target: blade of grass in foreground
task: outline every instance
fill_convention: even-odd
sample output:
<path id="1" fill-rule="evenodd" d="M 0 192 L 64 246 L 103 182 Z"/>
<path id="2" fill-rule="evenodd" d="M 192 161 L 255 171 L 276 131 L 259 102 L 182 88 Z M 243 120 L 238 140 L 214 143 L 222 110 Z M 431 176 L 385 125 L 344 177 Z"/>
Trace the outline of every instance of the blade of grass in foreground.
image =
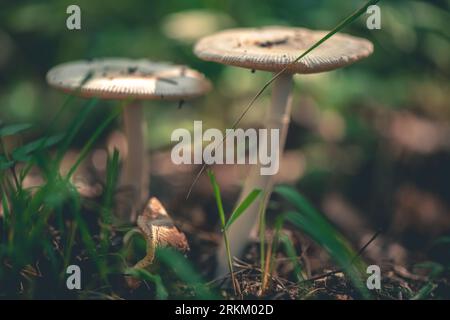
<path id="1" fill-rule="evenodd" d="M 126 270 L 126 274 L 130 275 L 144 281 L 149 281 L 153 283 L 154 283 L 155 287 L 156 294 L 156 298 L 160 300 L 166 300 L 169 296 L 167 290 L 164 285 L 160 276 L 152 274 L 146 270 L 142 269 L 137 269 L 131 268 Z"/>
<path id="2" fill-rule="evenodd" d="M 61 135 L 54 135 L 54 136 L 42 138 L 28 143 L 15 149 L 12 153 L 12 158 L 16 161 L 21 161 L 26 162 L 32 160 L 32 155 L 38 152 L 53 146 L 60 142 L 64 136 Z"/>
<path id="3" fill-rule="evenodd" d="M 108 155 L 107 164 L 106 177 L 105 190 L 103 196 L 101 211 L 101 247 L 104 253 L 108 252 L 109 245 L 110 227 L 112 222 L 113 210 L 113 202 L 114 192 L 115 192 L 119 174 L 119 153 L 117 149 L 114 149 L 112 156 Z"/>
<path id="4" fill-rule="evenodd" d="M 22 132 L 27 130 L 31 128 L 33 126 L 30 124 L 16 124 L 14 125 L 6 126 L 1 128 L 0 131 L 0 137 L 10 136 L 11 135 L 15 135 Z"/>
<path id="5" fill-rule="evenodd" d="M 299 262 L 298 261 L 296 250 L 291 240 L 285 233 L 280 236 L 280 240 L 284 247 L 286 253 L 291 263 L 292 263 L 297 281 L 301 281 L 304 280 L 302 269 Z"/>
<path id="6" fill-rule="evenodd" d="M 81 151 L 74 165 L 70 169 L 68 173 L 66 178 L 69 180 L 76 170 L 81 163 L 87 155 L 93 145 L 99 137 L 100 135 L 115 118 L 117 118 L 122 111 L 123 107 L 119 107 L 110 114 L 98 127 L 92 135 Z"/>
<path id="7" fill-rule="evenodd" d="M 295 190 L 290 187 L 284 186 L 277 186 L 274 191 L 293 204 L 298 211 L 291 211 L 286 214 L 286 219 L 304 232 L 309 236 L 323 248 L 327 251 L 336 263 L 341 266 L 356 288 L 364 298 L 369 298 L 370 295 L 361 276 L 365 274 L 364 263 L 354 251 L 346 239 L 331 225 L 325 217 L 321 214 L 301 195 Z"/>
<path id="8" fill-rule="evenodd" d="M 226 220 L 221 197 L 220 188 L 216 180 L 214 173 L 210 170 L 208 170 L 208 174 L 212 185 L 218 209 L 221 222 L 221 229 L 225 245 L 227 256 L 227 261 L 230 274 L 235 294 L 240 293 L 239 285 L 235 277 L 233 270 L 233 266 L 232 259 L 229 242 L 226 229 Z"/>
<path id="9" fill-rule="evenodd" d="M 158 260 L 168 267 L 176 274 L 178 278 L 184 282 L 190 287 L 192 288 L 195 294 L 197 299 L 219 299 L 218 295 L 210 290 L 206 285 L 202 278 L 195 270 L 188 260 L 182 256 L 182 254 L 170 248 L 159 248 L 156 253 Z"/>
<path id="10" fill-rule="evenodd" d="M 95 242 L 87 224 L 85 220 L 82 216 L 81 209 L 81 200 L 79 195 L 75 188 L 69 185 L 70 196 L 72 204 L 74 209 L 75 216 L 75 221 L 79 230 L 82 242 L 85 246 L 88 253 L 96 266 L 100 276 L 102 280 L 106 283 L 108 283 L 107 274 L 108 276 L 108 268 L 104 259 L 100 258 L 99 254 L 98 254 Z"/>
<path id="11" fill-rule="evenodd" d="M 212 171 L 208 170 L 208 175 L 210 179 L 216 201 L 217 206 L 221 223 L 221 228 L 225 230 L 226 220 L 222 202 L 220 188 Z"/>
<path id="12" fill-rule="evenodd" d="M 264 92 L 267 88 L 293 65 L 298 62 L 312 51 L 315 49 L 334 35 L 352 23 L 358 18 L 366 12 L 368 7 L 375 4 L 381 0 L 371 0 L 343 20 L 334 28 L 328 33 L 295 59 L 295 60 L 288 64 L 281 70 L 274 75 L 256 94 L 250 101 L 234 123 L 231 129 L 235 129 L 237 126 L 249 111 L 256 101 Z M 189 189 L 187 194 L 186 199 L 190 196 L 192 190 L 198 180 L 208 164 L 204 164 L 199 171 L 195 177 Z M 225 141 L 229 134 L 226 134 L 222 140 L 220 146 Z"/>
<path id="13" fill-rule="evenodd" d="M 70 95 L 68 96 L 67 96 L 63 103 L 61 107 L 56 114 L 52 119 L 50 122 L 49 126 L 46 128 L 44 138 L 42 141 L 42 145 L 38 148 L 40 149 L 44 146 L 43 145 L 47 144 L 47 141 L 51 136 L 50 132 L 54 129 L 55 126 L 58 122 L 60 118 L 73 100 L 74 99 L 74 95 Z M 20 178 L 21 182 L 24 179 L 31 169 L 33 167 L 34 163 L 33 159 L 30 160 L 24 167 L 21 171 L 20 174 Z M 83 84 L 85 80 L 83 80 L 82 84 Z"/>
<path id="14" fill-rule="evenodd" d="M 82 126 L 93 109 L 97 104 L 99 100 L 97 99 L 92 99 L 87 101 L 85 105 L 82 107 L 80 111 L 72 122 L 64 138 L 64 141 L 62 145 L 59 149 L 56 158 L 56 164 L 59 164 L 61 160 L 66 153 L 69 147 L 76 135 L 80 130 Z"/>
<path id="15" fill-rule="evenodd" d="M 255 189 L 245 198 L 233 212 L 224 227 L 225 231 L 226 230 L 242 215 L 245 211 L 256 199 L 259 195 L 260 195 L 261 191 L 260 189 Z"/>

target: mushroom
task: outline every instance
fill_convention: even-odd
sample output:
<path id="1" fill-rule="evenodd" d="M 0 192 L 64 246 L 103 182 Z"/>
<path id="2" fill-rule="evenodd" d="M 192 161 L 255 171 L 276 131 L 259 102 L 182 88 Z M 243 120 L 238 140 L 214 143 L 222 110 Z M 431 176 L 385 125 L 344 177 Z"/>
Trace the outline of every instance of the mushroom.
<path id="1" fill-rule="evenodd" d="M 145 268 L 149 266 L 153 263 L 156 248 L 168 247 L 172 247 L 184 253 L 189 250 L 189 246 L 185 234 L 179 231 L 163 206 L 157 198 L 152 197 L 141 215 L 137 218 L 137 224 L 140 231 L 146 240 L 147 244 L 147 251 L 146 256 L 134 265 L 134 268 Z"/>
<path id="2" fill-rule="evenodd" d="M 152 197 L 148 202 L 142 214 L 137 217 L 137 224 L 139 231 L 145 239 L 146 243 L 146 255 L 133 266 L 132 269 L 144 269 L 152 265 L 155 257 L 155 253 L 158 248 L 171 247 L 183 253 L 189 252 L 189 246 L 185 234 L 178 229 L 162 204 L 156 197 Z M 141 283 L 135 279 L 127 277 L 127 283 L 131 288 L 135 288 Z"/>
<path id="3" fill-rule="evenodd" d="M 127 138 L 128 152 L 121 179 L 121 185 L 128 187 L 132 190 L 132 196 L 129 200 L 132 204 L 131 213 L 125 211 L 120 213 L 121 217 L 134 222 L 136 211 L 144 202 L 147 198 L 149 186 L 148 162 L 145 160 L 144 135 L 145 122 L 142 107 L 141 100 L 174 100 L 183 101 L 201 96 L 211 89 L 211 84 L 202 74 L 185 66 L 150 61 L 145 59 L 135 60 L 120 58 L 106 58 L 87 61 L 77 61 L 61 64 L 51 69 L 47 75 L 47 82 L 53 87 L 69 93 L 75 94 L 85 98 L 93 98 L 121 100 L 129 100 L 130 102 L 124 109 L 123 115 L 124 123 L 124 130 Z"/>
<path id="4" fill-rule="evenodd" d="M 204 60 L 255 70 L 269 71 L 276 74 L 284 70 L 273 82 L 271 105 L 266 114 L 265 125 L 267 129 L 279 129 L 280 138 L 279 153 L 283 152 L 290 119 L 293 82 L 293 75 L 297 73 L 306 74 L 328 71 L 349 65 L 370 55 L 374 49 L 370 41 L 344 34 L 336 34 L 300 60 L 295 62 L 297 57 L 326 35 L 327 31 L 314 31 L 302 28 L 280 27 L 271 27 L 227 30 L 205 37 L 196 43 L 194 51 L 197 56 Z M 231 252 L 233 256 L 240 256 L 248 242 L 248 237 L 258 218 L 258 212 L 262 201 L 268 201 L 273 185 L 273 176 L 266 176 L 260 175 L 260 165 L 256 165 L 251 168 L 237 203 L 241 202 L 253 189 L 257 188 L 265 190 L 266 196 L 259 199 L 250 206 L 237 224 L 232 225 L 228 230 Z M 218 274 L 223 274 L 227 272 L 226 253 L 223 243 L 218 253 Z"/>

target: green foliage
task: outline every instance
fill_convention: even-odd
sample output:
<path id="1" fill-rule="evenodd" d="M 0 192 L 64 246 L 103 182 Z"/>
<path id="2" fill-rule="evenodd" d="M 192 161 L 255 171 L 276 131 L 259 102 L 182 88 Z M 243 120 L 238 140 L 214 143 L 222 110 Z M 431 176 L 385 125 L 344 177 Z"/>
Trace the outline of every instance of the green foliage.
<path id="1" fill-rule="evenodd" d="M 117 149 L 114 149 L 113 155 L 108 157 L 107 166 L 107 173 L 104 193 L 103 194 L 103 198 L 101 210 L 101 217 L 102 221 L 101 226 L 101 246 L 104 254 L 106 254 L 108 251 L 110 243 L 110 231 L 113 221 L 113 206 L 114 204 L 113 199 L 115 191 L 117 186 L 119 174 L 119 153 Z"/>
<path id="2" fill-rule="evenodd" d="M 445 267 L 438 263 L 430 261 L 425 262 L 421 263 L 415 265 L 415 269 L 421 269 L 428 270 L 428 280 L 410 300 L 422 300 L 430 298 L 432 293 L 438 286 L 436 282 L 441 275 L 445 272 Z M 442 242 L 448 240 L 447 237 L 443 237 Z"/>
<path id="3" fill-rule="evenodd" d="M 256 189 L 250 192 L 238 206 L 234 210 L 227 221 L 226 219 L 223 207 L 221 195 L 220 188 L 216 180 L 214 173 L 210 170 L 208 170 L 208 174 L 213 190 L 222 226 L 223 232 L 225 232 L 245 211 L 256 199 L 261 193 L 261 189 Z"/>
<path id="4" fill-rule="evenodd" d="M 18 162 L 27 162 L 31 160 L 34 154 L 41 152 L 45 149 L 53 146 L 62 141 L 63 137 L 62 135 L 57 135 L 49 137 L 41 138 L 37 140 L 30 142 L 22 146 L 15 149 L 12 153 L 12 159 Z"/>
<path id="5" fill-rule="evenodd" d="M 260 194 L 262 190 L 256 189 L 252 191 L 246 196 L 246 197 L 237 207 L 231 214 L 229 219 L 225 225 L 224 228 L 225 232 L 245 211 L 256 199 Z"/>
<path id="6" fill-rule="evenodd" d="M 107 175 L 108 179 L 106 188 L 104 205 L 100 219 L 103 252 L 99 247 L 94 235 L 93 225 L 88 222 L 81 198 L 76 188 L 68 178 L 60 175 L 57 166 L 48 165 L 58 163 L 58 155 L 54 158 L 47 149 L 59 145 L 68 146 L 86 117 L 79 117 L 74 122 L 70 134 L 47 136 L 18 147 L 9 154 L 3 149 L 2 164 L 9 163 L 10 172 L 0 171 L 1 198 L 3 217 L 0 221 L 0 279 L 1 295 L 5 297 L 17 297 L 21 295 L 28 298 L 57 296 L 63 297 L 68 295 L 65 285 L 65 268 L 72 263 L 83 263 L 86 271 L 91 273 L 93 281 L 88 283 L 88 287 L 102 284 L 108 286 L 108 277 L 114 269 L 107 267 L 106 255 L 107 245 L 110 241 L 107 231 L 111 224 L 110 218 L 111 202 L 118 171 L 118 152 L 114 153 L 108 161 Z M 31 165 L 36 165 L 43 176 L 44 183 L 32 189 L 24 188 L 23 181 Z M 1 140 L 6 135 L 17 135 L 30 128 L 29 124 L 3 127 Z M 119 113 L 115 112 L 105 120 L 101 121 L 88 146 L 92 145 L 106 127 Z M 45 292 L 45 286 L 52 285 L 55 292 Z M 16 163 L 22 163 L 21 169 L 17 173 Z M 73 173 L 81 159 L 70 169 Z M 21 282 L 23 287 L 21 293 L 19 289 Z M 31 274 L 26 275 L 25 269 Z"/>
<path id="7" fill-rule="evenodd" d="M 210 179 L 211 184 L 213 188 L 213 191 L 217 206 L 222 229 L 224 230 L 225 228 L 226 223 L 226 219 L 223 207 L 221 195 L 220 188 L 216 180 L 214 173 L 210 170 L 208 170 L 208 175 Z"/>
<path id="8" fill-rule="evenodd" d="M 32 124 L 18 124 L 14 125 L 11 125 L 0 128 L 0 137 L 10 136 L 11 135 L 15 135 L 22 132 L 27 130 L 31 128 L 32 126 Z"/>
<path id="9" fill-rule="evenodd" d="M 152 6 L 151 10 L 135 10 L 146 5 L 143 1 L 110 1 L 106 3 L 84 2 L 81 10 L 91 13 L 83 16 L 82 24 L 97 32 L 68 36 L 63 15 L 54 15 L 56 11 L 65 12 L 65 5 L 56 0 L 50 0 L 43 3 L 12 1 L 3 4 L 0 13 L 0 46 L 2 50 L 0 73 L 5 76 L 0 79 L 0 120 L 7 125 L 0 127 L 2 150 L 0 157 L 0 193 L 2 217 L 0 221 L 0 297 L 48 297 L 47 290 L 60 298 L 73 297 L 64 288 L 65 266 L 81 262 L 91 276 L 85 292 L 112 293 L 110 278 L 124 271 L 129 251 L 113 249 L 111 238 L 115 233 L 112 216 L 119 166 L 117 151 L 109 157 L 104 192 L 98 204 L 89 203 L 90 209 L 86 210 L 87 200 L 80 197 L 70 178 L 101 135 L 115 120 L 120 109 L 100 108 L 111 102 L 89 100 L 79 109 L 69 109 L 78 98 L 63 98 L 36 81 L 44 78 L 47 67 L 69 60 L 113 55 L 178 61 L 199 69 L 220 86 L 213 95 L 197 103 L 195 115 L 219 127 L 229 127 L 228 117 L 237 118 L 242 111 L 242 101 L 252 96 L 267 79 L 262 71 L 252 74 L 244 70 L 201 61 L 192 54 L 192 45 L 169 37 L 164 28 L 165 20 L 170 14 L 188 9 L 215 10 L 229 18 L 231 27 L 250 27 L 268 25 L 288 25 L 319 29 L 329 29 L 355 6 L 355 1 L 304 1 L 264 2 L 256 0 L 212 3 L 202 2 L 181 4 L 173 2 Z M 407 108 L 448 122 L 449 116 L 445 110 L 448 87 L 448 10 L 443 1 L 419 1 L 400 0 L 381 2 L 383 15 L 382 30 L 370 31 L 365 28 L 364 9 L 379 1 L 370 1 L 334 29 L 365 37 L 375 43 L 375 54 L 368 60 L 353 67 L 314 78 L 298 77 L 296 81 L 302 89 L 302 98 L 318 106 L 317 111 L 332 110 L 345 125 L 345 139 L 332 144 L 334 149 L 344 151 L 347 145 L 357 149 L 353 168 L 379 166 L 377 155 L 385 152 L 377 144 L 378 133 L 370 125 L 367 114 L 372 114 L 372 106 L 394 112 Z M 282 216 L 323 246 L 358 286 L 361 261 L 354 259 L 354 252 L 334 227 L 301 196 L 282 191 L 296 209 Z M 359 185 L 353 183 L 359 172 L 340 171 L 334 158 L 330 161 L 328 142 L 318 141 L 317 130 L 293 132 L 291 146 L 302 149 L 309 165 L 300 184 L 307 186 L 310 192 L 320 193 L 331 179 L 341 181 L 359 191 Z M 153 102 L 155 111 L 147 112 L 150 122 L 150 147 L 155 148 L 168 143 L 167 134 L 175 127 L 183 126 L 192 114 L 190 107 L 174 112 L 176 104 Z M 210 293 L 201 286 L 202 281 L 186 260 L 175 253 L 162 263 L 173 269 L 181 281 L 192 284 L 198 297 L 208 297 Z M 212 184 L 225 237 L 229 226 L 237 221 L 251 202 L 258 196 L 254 190 L 226 220 L 219 187 Z M 285 220 L 276 221 L 274 249 L 279 241 L 293 265 L 297 276 L 301 275 L 301 268 L 290 240 L 280 231 Z M 74 144 L 83 148 L 68 176 L 60 176 L 58 169 L 61 159 Z M 154 284 L 157 298 L 168 298 L 168 290 L 159 275 L 143 271 L 138 276 Z M 39 167 L 45 181 L 43 185 L 29 189 L 23 188 L 23 181 L 33 166 Z M 429 298 L 435 289 L 436 279 L 443 271 L 437 266 L 431 268 L 431 280 L 417 293 L 416 298 Z M 11 136 L 26 134 L 27 142 L 6 153 L 5 143 Z M 261 209 L 261 259 L 264 266 L 265 207 Z M 260 114 L 256 111 L 247 117 L 245 125 L 259 121 Z M 117 12 L 121 13 L 122 20 L 106 24 Z M 217 117 L 226 107 L 227 117 Z M 100 109 L 105 116 L 91 116 Z M 50 149 L 56 149 L 56 156 L 49 153 Z M 359 16 L 363 19 L 350 25 Z M 448 243 L 448 239 L 443 239 L 440 245 Z M 54 134 L 64 128 L 64 134 Z M 65 99 L 63 107 L 57 102 Z M 384 169 L 386 159 L 381 156 Z"/>
<path id="10" fill-rule="evenodd" d="M 121 112 L 123 108 L 117 108 L 107 117 L 100 122 L 96 130 L 82 149 L 77 159 L 65 177 L 59 173 L 58 167 L 64 153 L 78 134 L 96 102 L 92 100 L 74 121 L 65 134 L 44 137 L 19 147 L 0 158 L 3 169 L 0 173 L 2 217 L 0 223 L 0 298 L 42 298 L 46 297 L 61 298 L 80 298 L 91 297 L 110 298 L 117 295 L 123 288 L 114 288 L 110 280 L 120 274 L 129 274 L 151 283 L 155 286 L 155 298 L 160 299 L 167 299 L 169 294 L 160 275 L 151 273 L 145 270 L 130 270 L 125 260 L 128 253 L 128 248 L 116 249 L 112 248 L 111 241 L 113 234 L 117 232 L 113 217 L 114 200 L 119 174 L 119 154 L 116 149 L 107 159 L 106 178 L 100 204 L 93 206 L 94 212 L 87 212 L 86 203 L 72 183 L 71 177 L 101 134 Z M 172 270 L 177 277 L 192 289 L 195 297 L 201 299 L 217 298 L 216 294 L 209 289 L 187 260 L 176 252 L 163 250 L 157 254 L 161 262 Z M 73 294 L 65 288 L 66 269 L 69 264 L 79 264 L 83 271 L 83 290 Z M 40 169 L 44 183 L 32 189 L 23 188 L 23 180 L 32 165 Z M 25 125 L 4 127 L 3 135 L 18 134 L 31 127 Z M 58 147 L 57 155 L 51 155 L 49 147 Z M 23 165 L 18 173 L 15 165 L 20 162 Z M 12 175 L 18 179 L 17 184 L 11 181 Z"/>
<path id="11" fill-rule="evenodd" d="M 141 280 L 145 281 L 149 281 L 155 285 L 156 293 L 156 299 L 162 300 L 166 300 L 169 296 L 169 294 L 166 289 L 160 276 L 158 275 L 152 274 L 146 270 L 140 269 L 131 268 L 126 270 L 126 274 L 134 277 Z"/>
<path id="12" fill-rule="evenodd" d="M 417 293 L 414 297 L 411 298 L 411 300 L 422 300 L 427 299 L 432 292 L 436 289 L 437 285 L 434 283 L 429 282 L 423 286 Z"/>
<path id="13" fill-rule="evenodd" d="M 90 150 L 96 141 L 100 136 L 106 128 L 107 126 L 111 124 L 113 120 L 117 118 L 122 111 L 122 108 L 117 108 L 100 124 L 91 137 L 83 147 L 74 165 L 70 169 L 67 175 L 67 178 L 70 178 L 75 172 L 78 167 L 87 155 Z"/>
<path id="14" fill-rule="evenodd" d="M 239 285 L 234 277 L 232 257 L 230 250 L 229 242 L 227 234 L 227 230 L 245 211 L 256 199 L 260 194 L 261 190 L 257 189 L 252 191 L 236 208 L 231 215 L 227 222 L 226 219 L 222 203 L 220 188 L 216 180 L 214 173 L 210 170 L 207 171 L 211 183 L 218 210 L 221 223 L 222 232 L 226 249 L 228 266 L 232 280 L 232 283 L 236 294 L 240 292 Z"/>
<path id="15" fill-rule="evenodd" d="M 188 285 L 188 287 L 192 289 L 194 293 L 194 297 L 198 299 L 218 299 L 217 294 L 212 291 L 206 286 L 204 281 L 202 278 L 195 270 L 186 258 L 184 258 L 182 254 L 175 250 L 170 248 L 158 248 L 156 254 L 158 260 L 164 265 L 168 267 L 175 273 L 177 277 Z"/>
<path id="16" fill-rule="evenodd" d="M 281 196 L 294 206 L 295 211 L 290 211 L 286 213 L 286 219 L 305 233 L 315 241 L 324 249 L 328 252 L 338 265 L 340 265 L 356 287 L 365 298 L 369 297 L 363 276 L 365 272 L 364 264 L 351 247 L 348 241 L 329 223 L 325 217 L 321 214 L 310 204 L 308 200 L 301 195 L 296 190 L 286 186 L 279 186 L 275 188 L 275 192 Z"/>
<path id="17" fill-rule="evenodd" d="M 294 272 L 297 279 L 297 281 L 302 281 L 305 279 L 303 275 L 301 266 L 298 260 L 298 256 L 295 248 L 291 240 L 287 235 L 284 234 L 280 236 L 280 238 L 281 242 L 288 257 L 294 268 Z"/>

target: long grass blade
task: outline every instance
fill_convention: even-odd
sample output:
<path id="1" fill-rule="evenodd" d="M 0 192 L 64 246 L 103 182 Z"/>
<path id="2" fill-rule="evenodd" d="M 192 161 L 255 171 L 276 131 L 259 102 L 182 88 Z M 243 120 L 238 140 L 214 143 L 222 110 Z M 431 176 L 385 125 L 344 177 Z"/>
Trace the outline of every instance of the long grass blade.
<path id="1" fill-rule="evenodd" d="M 185 282 L 188 286 L 192 288 L 196 295 L 196 298 L 201 299 L 218 299 L 217 294 L 210 290 L 206 285 L 202 277 L 198 274 L 189 261 L 185 258 L 178 252 L 172 249 L 166 248 L 159 248 L 156 252 L 158 260 L 171 269 L 176 275 L 179 279 Z"/>
<path id="2" fill-rule="evenodd" d="M 280 240 L 288 257 L 290 262 L 292 263 L 297 281 L 301 281 L 304 280 L 304 275 L 303 277 L 302 269 L 298 260 L 295 248 L 291 240 L 287 235 L 284 234 L 280 236 Z"/>
<path id="3" fill-rule="evenodd" d="M 8 126 L 7 126 L 0 128 L 0 137 L 15 135 L 22 132 L 27 130 L 31 128 L 33 126 L 30 124 L 16 124 Z"/>
<path id="4" fill-rule="evenodd" d="M 369 298 L 370 295 L 362 280 L 362 276 L 365 270 L 363 261 L 360 258 L 354 251 L 349 243 L 328 221 L 325 217 L 321 214 L 301 195 L 295 190 L 286 186 L 277 186 L 274 191 L 293 204 L 297 211 L 290 211 L 286 213 L 286 219 L 304 232 L 309 236 L 330 254 L 337 264 L 341 266 L 344 271 L 364 298 Z"/>
<path id="5" fill-rule="evenodd" d="M 232 213 L 229 219 L 226 223 L 224 227 L 225 231 L 226 230 L 242 215 L 245 211 L 256 199 L 261 193 L 261 189 L 256 189 L 249 193 L 249 194 L 239 205 Z"/>
<path id="6" fill-rule="evenodd" d="M 164 285 L 162 280 L 160 276 L 151 273 L 146 270 L 142 269 L 136 269 L 130 268 L 126 270 L 126 274 L 134 277 L 141 280 L 145 281 L 149 281 L 153 283 L 155 285 L 156 297 L 159 300 L 164 300 L 168 299 L 169 295 L 168 291 Z"/>
<path id="7" fill-rule="evenodd" d="M 56 163 L 59 164 L 62 158 L 67 151 L 69 147 L 76 135 L 80 130 L 82 126 L 85 122 L 90 113 L 98 102 L 98 99 L 90 99 L 86 104 L 86 105 L 82 107 L 80 112 L 78 113 L 76 117 L 72 122 L 65 136 L 64 141 L 62 145 L 59 149 L 56 158 Z"/>
<path id="8" fill-rule="evenodd" d="M 226 219 L 223 207 L 221 195 L 220 188 L 216 180 L 214 173 L 210 170 L 208 170 L 208 175 L 210 179 L 212 187 L 213 187 L 213 191 L 215 198 L 221 222 L 221 225 L 222 229 L 225 229 L 226 221 Z"/>
<path id="9" fill-rule="evenodd" d="M 91 137 L 82 149 L 74 165 L 70 169 L 68 173 L 66 179 L 70 179 L 75 172 L 78 167 L 87 155 L 90 150 L 99 137 L 112 121 L 118 117 L 122 110 L 122 108 L 118 108 L 112 112 L 98 127 L 92 135 Z"/>

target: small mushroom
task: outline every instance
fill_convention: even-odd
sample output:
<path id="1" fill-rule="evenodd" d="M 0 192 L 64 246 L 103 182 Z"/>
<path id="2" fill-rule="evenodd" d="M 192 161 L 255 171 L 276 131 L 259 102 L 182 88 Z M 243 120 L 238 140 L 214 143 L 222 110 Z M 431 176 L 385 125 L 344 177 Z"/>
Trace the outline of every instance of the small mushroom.
<path id="1" fill-rule="evenodd" d="M 173 247 L 184 253 L 189 250 L 188 242 L 184 234 L 178 230 L 170 216 L 168 214 L 166 210 L 156 197 L 152 197 L 141 215 L 137 218 L 137 224 L 147 243 L 147 255 L 133 267 L 138 268 L 144 268 L 148 266 L 153 262 L 155 249 L 159 247 Z"/>
<path id="2" fill-rule="evenodd" d="M 157 198 L 152 197 L 148 202 L 142 214 L 137 217 L 137 224 L 139 231 L 145 239 L 146 243 L 146 253 L 145 257 L 138 261 L 132 268 L 135 269 L 144 269 L 152 265 L 154 261 L 156 249 L 166 247 L 174 248 L 183 253 L 189 252 L 189 246 L 186 238 L 183 232 L 179 231 L 163 206 Z M 128 285 L 132 288 L 136 288 L 140 282 L 128 277 L 127 279 Z"/>
<path id="3" fill-rule="evenodd" d="M 124 127 L 128 145 L 128 153 L 121 179 L 121 185 L 132 188 L 132 196 L 129 203 L 138 204 L 129 211 L 121 212 L 122 218 L 133 221 L 137 211 L 148 197 L 149 181 L 148 162 L 145 158 L 144 137 L 145 122 L 143 115 L 141 100 L 158 100 L 183 101 L 198 97 L 210 90 L 211 84 L 203 75 L 196 71 L 183 66 L 164 63 L 153 62 L 145 59 L 135 60 L 120 58 L 106 58 L 87 61 L 77 61 L 61 64 L 51 69 L 47 75 L 47 82 L 53 87 L 68 93 L 79 95 L 81 97 L 132 101 L 123 110 Z"/>
<path id="4" fill-rule="evenodd" d="M 196 45 L 194 51 L 197 56 L 204 60 L 255 70 L 269 71 L 275 73 L 287 68 L 273 83 L 271 107 L 267 111 L 265 125 L 267 129 L 280 129 L 279 153 L 283 153 L 290 118 L 292 97 L 293 75 L 297 73 L 306 74 L 328 71 L 349 65 L 370 55 L 373 50 L 373 45 L 369 41 L 344 34 L 336 34 L 299 61 L 294 63 L 295 59 L 328 33 L 324 31 L 314 31 L 302 28 L 280 27 L 267 27 L 251 29 L 232 29 L 223 31 L 201 39 Z M 255 165 L 251 170 L 247 178 L 237 203 L 241 203 L 244 198 L 255 188 L 263 189 L 268 193 L 266 197 L 262 197 L 253 203 L 239 221 L 228 229 L 228 234 L 232 256 L 240 256 L 248 242 L 248 237 L 258 218 L 258 212 L 261 202 L 268 198 L 273 186 L 273 176 L 260 176 L 260 165 Z M 218 253 L 218 274 L 223 274 L 227 272 L 226 252 L 223 244 Z"/>

